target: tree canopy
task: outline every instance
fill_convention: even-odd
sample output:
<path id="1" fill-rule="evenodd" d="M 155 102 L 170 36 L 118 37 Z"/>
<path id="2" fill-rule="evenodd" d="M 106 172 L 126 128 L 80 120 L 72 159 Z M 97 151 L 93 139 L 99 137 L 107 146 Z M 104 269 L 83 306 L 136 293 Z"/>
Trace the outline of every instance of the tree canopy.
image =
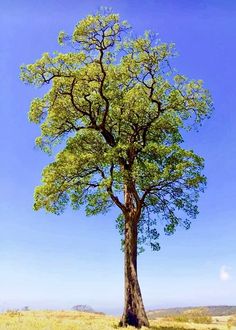
<path id="1" fill-rule="evenodd" d="M 158 240 L 160 224 L 164 223 L 164 231 L 168 234 L 173 233 L 179 223 L 188 229 L 191 219 L 196 217 L 198 211 L 197 204 L 199 193 L 205 187 L 206 179 L 202 172 L 204 160 L 192 151 L 183 149 L 183 132 L 199 125 L 204 118 L 209 117 L 213 106 L 209 91 L 203 87 L 203 81 L 190 79 L 172 69 L 171 62 L 176 53 L 174 44 L 162 43 L 155 34 L 148 31 L 141 36 L 135 36 L 127 22 L 120 20 L 119 15 L 108 12 L 99 12 L 83 19 L 77 24 L 71 36 L 61 31 L 58 41 L 63 48 L 63 52 L 56 52 L 52 55 L 45 53 L 33 64 L 23 65 L 21 69 L 21 80 L 39 87 L 49 84 L 50 88 L 44 96 L 33 100 L 29 114 L 29 120 L 41 126 L 41 135 L 36 139 L 36 143 L 43 151 L 51 153 L 56 145 L 62 143 L 61 151 L 55 156 L 55 160 L 44 169 L 42 175 L 42 184 L 36 188 L 34 210 L 42 208 L 59 215 L 69 203 L 75 210 L 84 205 L 88 216 L 107 212 L 114 204 L 122 211 L 118 219 L 118 226 L 122 233 L 124 229 L 124 214 L 128 211 L 124 196 L 125 184 L 129 184 L 133 193 L 132 203 L 139 216 L 138 229 L 140 243 L 148 242 L 154 250 L 159 249 Z"/>

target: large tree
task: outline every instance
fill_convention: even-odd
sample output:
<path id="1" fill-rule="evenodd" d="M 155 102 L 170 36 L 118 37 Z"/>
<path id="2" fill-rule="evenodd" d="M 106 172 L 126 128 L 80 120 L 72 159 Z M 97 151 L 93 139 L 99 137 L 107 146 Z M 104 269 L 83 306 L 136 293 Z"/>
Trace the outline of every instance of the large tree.
<path id="1" fill-rule="evenodd" d="M 183 141 L 183 132 L 200 123 L 211 112 L 212 102 L 208 91 L 202 87 L 202 80 L 191 80 L 171 69 L 170 60 L 175 54 L 174 44 L 161 43 L 154 33 L 145 32 L 143 36 L 134 36 L 128 23 L 119 19 L 119 15 L 104 11 L 86 17 L 77 24 L 72 35 L 68 35 L 63 32 L 59 33 L 59 44 L 65 47 L 69 47 L 68 52 L 56 53 L 52 56 L 45 52 L 34 64 L 22 66 L 21 77 L 23 81 L 40 87 L 49 84 L 50 88 L 42 98 L 36 98 L 32 102 L 29 114 L 30 121 L 41 125 L 41 135 L 36 140 L 36 144 L 49 154 L 57 144 L 63 142 L 60 152 L 55 156 L 55 160 L 44 169 L 42 175 L 42 184 L 36 188 L 34 210 L 43 208 L 59 215 L 69 203 L 73 209 L 79 209 L 80 205 L 85 205 L 87 216 L 106 212 L 113 206 L 119 207 L 120 215 L 117 220 L 118 226 L 123 236 L 125 291 L 125 303 L 123 315 L 120 322 L 121 326 L 132 325 L 138 327 L 149 325 L 143 303 L 137 275 L 137 252 L 144 242 L 149 243 L 154 250 L 159 250 L 158 237 L 161 224 L 167 234 L 173 233 L 179 224 L 188 228 L 191 218 L 195 218 L 198 212 L 197 203 L 199 192 L 203 190 L 206 180 L 202 173 L 203 159 L 190 150 L 185 150 L 181 145 Z"/>

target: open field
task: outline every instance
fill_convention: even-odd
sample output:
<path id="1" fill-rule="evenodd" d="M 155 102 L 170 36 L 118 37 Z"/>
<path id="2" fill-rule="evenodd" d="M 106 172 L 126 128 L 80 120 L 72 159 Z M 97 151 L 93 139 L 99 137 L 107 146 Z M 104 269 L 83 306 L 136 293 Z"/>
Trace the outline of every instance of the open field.
<path id="1" fill-rule="evenodd" d="M 115 317 L 96 314 L 84 313 L 72 311 L 39 311 L 17 312 L 12 311 L 0 314 L 0 330 L 113 330 L 119 328 L 117 326 L 119 319 Z M 150 320 L 151 330 L 182 330 L 186 329 L 191 330 L 195 329 L 198 330 L 228 330 L 230 329 L 227 325 L 227 321 L 230 317 L 214 317 L 212 324 L 199 324 L 168 321 L 164 319 Z M 132 326 L 125 329 L 134 329 Z M 236 327 L 232 327 L 231 330 L 236 329 Z"/>

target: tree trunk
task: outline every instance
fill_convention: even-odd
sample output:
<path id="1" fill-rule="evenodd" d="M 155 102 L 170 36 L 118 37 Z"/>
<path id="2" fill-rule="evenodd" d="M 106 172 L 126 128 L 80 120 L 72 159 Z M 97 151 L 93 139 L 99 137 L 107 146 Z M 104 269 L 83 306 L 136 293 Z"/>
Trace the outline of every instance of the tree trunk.
<path id="1" fill-rule="evenodd" d="M 149 327 L 149 324 L 144 307 L 142 299 L 140 287 L 138 282 L 137 271 L 137 220 L 129 215 L 125 215 L 125 256 L 124 260 L 125 280 L 125 303 L 123 315 L 120 321 L 119 325 L 125 327 L 129 325 L 139 328 L 143 326 Z"/>

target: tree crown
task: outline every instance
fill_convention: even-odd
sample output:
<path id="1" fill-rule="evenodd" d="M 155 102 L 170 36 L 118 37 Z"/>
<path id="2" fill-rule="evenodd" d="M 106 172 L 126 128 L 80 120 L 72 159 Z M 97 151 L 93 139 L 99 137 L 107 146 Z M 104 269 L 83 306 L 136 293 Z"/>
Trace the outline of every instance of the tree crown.
<path id="1" fill-rule="evenodd" d="M 120 208 L 121 214 L 117 222 L 119 229 L 123 232 L 124 216 L 128 210 L 123 195 L 125 187 L 129 186 L 132 192 L 134 208 L 140 216 L 138 224 L 140 242 L 149 241 L 153 249 L 158 249 L 156 222 L 160 218 L 165 220 L 164 228 L 166 233 L 173 233 L 178 224 L 182 224 L 188 229 L 191 219 L 198 215 L 197 202 L 200 192 L 204 187 L 206 180 L 202 173 L 203 159 L 190 150 L 180 147 L 183 140 L 182 131 L 197 125 L 205 118 L 209 116 L 213 106 L 209 92 L 204 88 L 202 80 L 190 80 L 171 69 L 170 60 L 176 53 L 173 44 L 162 43 L 155 34 L 146 31 L 143 36 L 134 37 L 127 22 L 120 20 L 119 15 L 107 11 L 88 16 L 77 24 L 72 35 L 60 32 L 58 40 L 59 44 L 71 50 L 67 52 L 55 53 L 53 57 L 46 53 L 33 64 L 25 65 L 21 67 L 21 80 L 39 86 L 50 84 L 50 90 L 41 98 L 37 98 L 32 101 L 29 113 L 29 120 L 41 125 L 41 134 L 36 140 L 36 144 L 46 152 L 51 152 L 54 146 L 65 140 L 66 144 L 56 156 L 54 161 L 43 170 L 42 184 L 35 189 L 35 210 L 42 208 L 57 214 L 61 213 L 69 202 L 75 210 L 85 204 L 87 216 L 107 211 L 115 204 Z"/>

